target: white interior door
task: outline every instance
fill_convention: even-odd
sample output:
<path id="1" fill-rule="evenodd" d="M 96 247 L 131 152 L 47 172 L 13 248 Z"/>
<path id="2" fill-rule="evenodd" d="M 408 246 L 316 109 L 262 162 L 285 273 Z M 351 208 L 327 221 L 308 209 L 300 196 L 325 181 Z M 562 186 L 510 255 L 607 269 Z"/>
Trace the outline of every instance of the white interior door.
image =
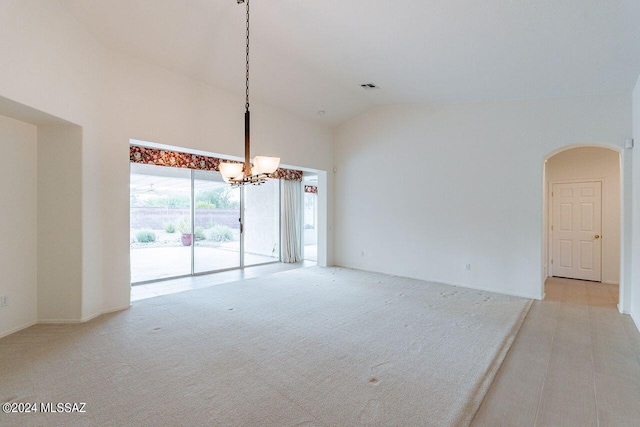
<path id="1" fill-rule="evenodd" d="M 570 183 L 554 184 L 552 191 L 552 276 L 595 281 L 601 281 L 601 252 L 602 248 L 601 227 L 601 182 L 582 182 L 578 183 Z"/>

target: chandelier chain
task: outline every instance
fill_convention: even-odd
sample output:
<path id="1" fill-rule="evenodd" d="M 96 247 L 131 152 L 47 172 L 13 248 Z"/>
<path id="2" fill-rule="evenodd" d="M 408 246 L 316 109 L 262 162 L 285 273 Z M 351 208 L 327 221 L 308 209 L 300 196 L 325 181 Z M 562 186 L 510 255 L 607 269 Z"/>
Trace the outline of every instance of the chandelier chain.
<path id="1" fill-rule="evenodd" d="M 249 42 L 250 30 L 249 11 L 250 13 L 249 6 L 249 1 L 251 0 L 246 0 L 246 105 L 245 105 L 247 112 L 249 109 Z"/>
<path id="2" fill-rule="evenodd" d="M 266 182 L 267 178 L 273 178 L 278 169 L 280 158 L 276 157 L 260 156 L 256 156 L 253 160 L 255 164 L 252 164 L 250 153 L 250 133 L 249 90 L 249 73 L 250 69 L 249 64 L 250 42 L 250 13 L 249 0 L 237 0 L 237 4 L 241 4 L 246 3 L 246 72 L 245 77 L 246 89 L 244 130 L 245 138 L 245 152 L 244 163 L 234 162 L 220 162 L 219 170 L 225 182 L 230 183 L 233 188 L 248 185 L 260 185 Z"/>

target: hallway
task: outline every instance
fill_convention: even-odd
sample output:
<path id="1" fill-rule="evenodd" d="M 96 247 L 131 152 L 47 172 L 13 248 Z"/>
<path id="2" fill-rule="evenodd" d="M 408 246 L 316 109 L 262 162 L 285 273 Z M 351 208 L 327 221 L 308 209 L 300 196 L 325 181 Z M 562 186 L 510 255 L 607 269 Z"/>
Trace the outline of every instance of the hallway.
<path id="1" fill-rule="evenodd" d="M 629 316 L 619 314 L 616 307 L 618 300 L 618 286 L 592 282 L 555 278 L 546 281 L 546 300 L 535 301 L 513 345 L 473 421 L 473 426 L 637 426 L 640 422 L 640 334 Z"/>

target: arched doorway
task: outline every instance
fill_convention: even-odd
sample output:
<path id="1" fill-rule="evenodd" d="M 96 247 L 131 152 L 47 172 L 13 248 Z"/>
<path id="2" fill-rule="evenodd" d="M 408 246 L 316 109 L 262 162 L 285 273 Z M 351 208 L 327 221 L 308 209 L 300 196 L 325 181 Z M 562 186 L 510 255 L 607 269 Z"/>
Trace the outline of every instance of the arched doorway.
<path id="1" fill-rule="evenodd" d="M 600 144 L 577 144 L 561 148 L 545 156 L 543 166 L 543 242 L 542 289 L 544 295 L 544 282 L 549 277 L 560 277 L 619 285 L 621 299 L 623 294 L 623 264 L 621 260 L 623 243 L 622 222 L 623 203 L 621 150 L 617 147 Z"/>

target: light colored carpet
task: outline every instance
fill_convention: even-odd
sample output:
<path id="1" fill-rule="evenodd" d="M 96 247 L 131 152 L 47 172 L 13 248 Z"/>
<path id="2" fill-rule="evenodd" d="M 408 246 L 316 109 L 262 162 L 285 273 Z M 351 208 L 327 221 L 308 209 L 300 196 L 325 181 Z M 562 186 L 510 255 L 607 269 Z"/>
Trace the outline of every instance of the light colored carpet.
<path id="1" fill-rule="evenodd" d="M 38 325 L 0 340 L 0 402 L 86 402 L 86 414 L 0 414 L 0 425 L 203 426 L 350 426 L 359 425 L 448 426 L 469 425 L 530 306 L 530 300 L 409 279 L 338 268 L 306 268 L 137 302 L 131 309 L 77 325 Z"/>

